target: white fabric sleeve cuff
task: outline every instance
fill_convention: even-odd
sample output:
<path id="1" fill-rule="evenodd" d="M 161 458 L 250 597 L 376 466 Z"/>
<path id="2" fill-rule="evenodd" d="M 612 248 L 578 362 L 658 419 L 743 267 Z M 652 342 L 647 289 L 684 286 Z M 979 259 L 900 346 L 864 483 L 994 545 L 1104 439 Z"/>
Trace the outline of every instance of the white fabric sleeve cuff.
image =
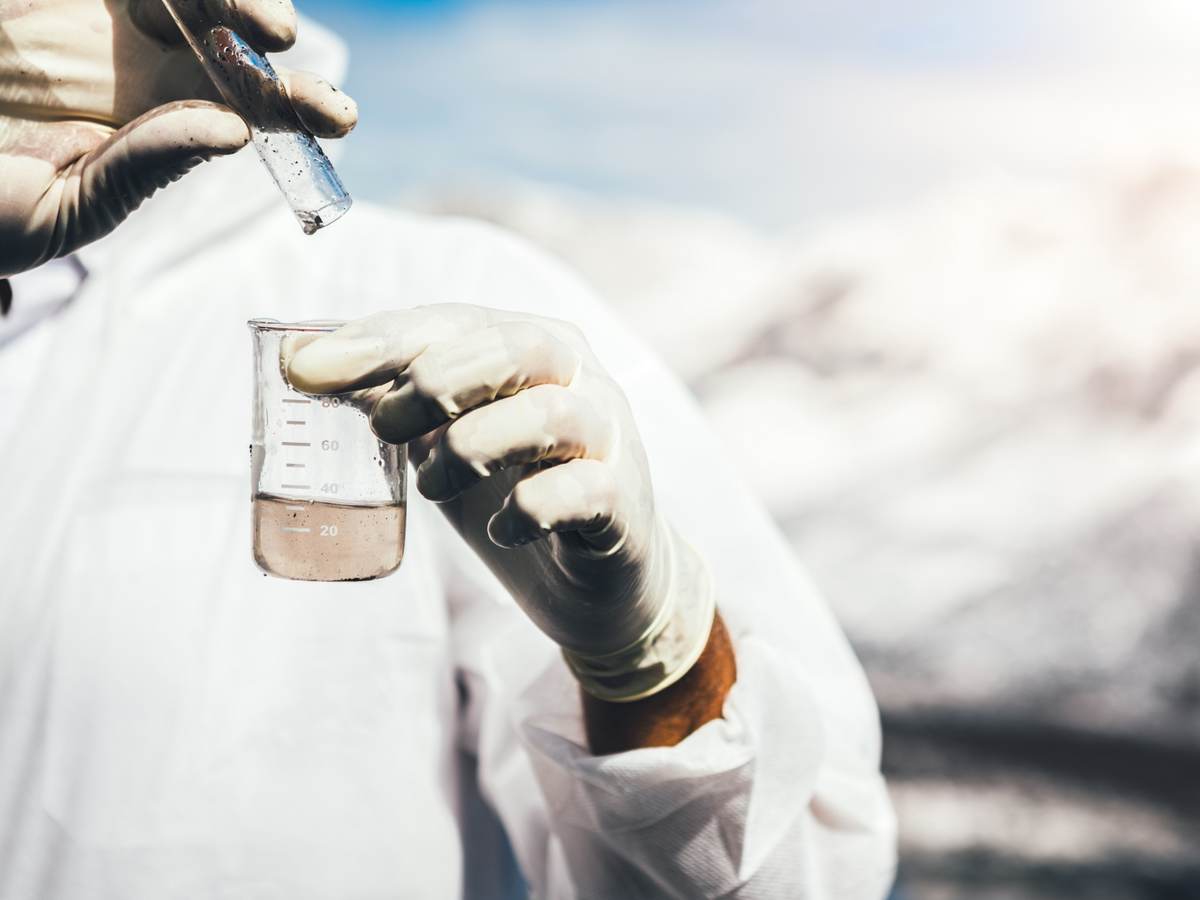
<path id="1" fill-rule="evenodd" d="M 891 877 L 891 815 L 875 761 L 863 760 L 860 779 L 857 766 L 825 768 L 827 741 L 821 710 L 793 664 L 761 640 L 749 637 L 737 641 L 738 680 L 727 699 L 723 719 L 708 723 L 675 747 L 643 749 L 596 758 L 585 749 L 577 686 L 561 666 L 550 667 L 525 690 L 517 704 L 521 735 L 545 799 L 563 870 L 551 882 L 572 885 L 578 897 L 671 897 L 764 896 L 864 898 L 882 896 Z M 851 847 L 837 835 L 844 830 L 856 848 L 852 853 L 857 884 L 836 895 L 829 891 L 827 867 Z"/>

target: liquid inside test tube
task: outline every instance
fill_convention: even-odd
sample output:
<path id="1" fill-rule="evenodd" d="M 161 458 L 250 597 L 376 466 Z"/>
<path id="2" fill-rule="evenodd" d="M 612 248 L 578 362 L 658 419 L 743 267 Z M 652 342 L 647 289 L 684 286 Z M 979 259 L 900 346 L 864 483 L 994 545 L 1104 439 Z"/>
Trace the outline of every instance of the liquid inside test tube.
<path id="1" fill-rule="evenodd" d="M 291 207 L 306 234 L 311 234 L 339 218 L 350 208 L 352 201 L 333 166 L 315 138 L 301 123 L 275 71 L 268 60 L 247 44 L 232 28 L 219 24 L 196 28 L 190 21 L 191 6 L 184 0 L 165 0 L 167 7 L 224 99 L 248 124 L 256 151 Z"/>
<path id="2" fill-rule="evenodd" d="M 352 200 L 340 181 L 332 165 L 314 137 L 305 131 L 267 131 L 252 127 L 251 131 L 255 149 L 290 204 L 305 233 L 311 234 L 341 217 L 351 206 Z"/>

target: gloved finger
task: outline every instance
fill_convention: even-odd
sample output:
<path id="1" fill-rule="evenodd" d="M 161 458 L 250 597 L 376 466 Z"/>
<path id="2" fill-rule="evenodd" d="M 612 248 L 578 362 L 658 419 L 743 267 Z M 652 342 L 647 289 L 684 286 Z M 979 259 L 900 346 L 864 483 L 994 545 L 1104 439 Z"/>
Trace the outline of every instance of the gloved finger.
<path id="1" fill-rule="evenodd" d="M 352 322 L 308 345 L 294 355 L 283 359 L 289 381 L 298 390 L 311 394 L 338 393 L 376 385 L 392 380 L 433 343 L 455 339 L 491 324 L 492 312 L 484 308 L 465 304 L 442 304 L 405 310 L 380 313 Z"/>
<path id="2" fill-rule="evenodd" d="M 161 0 L 129 0 L 127 9 L 130 19 L 139 30 L 162 43 L 170 45 L 183 43 L 185 38 L 164 4 Z"/>
<path id="3" fill-rule="evenodd" d="M 294 45 L 297 35 L 297 15 L 291 0 L 225 0 L 233 13 L 234 29 L 256 49 L 267 52 L 281 52 Z"/>
<path id="4" fill-rule="evenodd" d="M 417 488 L 427 498 L 436 502 L 448 502 L 484 478 L 513 466 L 584 458 L 605 459 L 613 446 L 613 429 L 609 419 L 598 412 L 588 401 L 569 389 L 555 385 L 539 385 L 475 410 L 450 425 L 417 471 Z"/>
<path id="5" fill-rule="evenodd" d="M 338 395 L 338 403 L 345 405 L 350 405 L 369 418 L 372 411 L 391 387 L 386 384 L 342 393 Z M 329 332 L 311 331 L 296 331 L 283 336 L 280 345 L 280 359 L 289 359 L 304 347 L 319 339 Z"/>
<path id="6" fill-rule="evenodd" d="M 358 107 L 354 100 L 324 79 L 312 73 L 277 69 L 278 73 L 300 120 L 311 133 L 320 138 L 342 138 L 354 128 L 358 120 Z"/>
<path id="7" fill-rule="evenodd" d="M 198 35 L 214 25 L 225 25 L 236 32 L 259 52 L 278 52 L 290 48 L 296 40 L 297 19 L 295 10 L 290 0 L 195 0 L 177 5 L 177 9 L 187 26 Z M 129 0 L 128 12 L 131 19 L 141 31 L 165 44 L 180 44 L 185 38 L 162 0 Z"/>
<path id="8" fill-rule="evenodd" d="M 381 438 L 394 443 L 405 443 L 461 415 L 465 412 L 538 385 L 569 385 L 580 369 L 579 353 L 533 321 L 508 321 L 472 332 L 458 339 L 433 344 L 413 359 L 398 381 L 397 389 L 386 396 L 375 410 L 371 422 Z"/>
<path id="9" fill-rule="evenodd" d="M 612 554 L 626 542 L 627 523 L 620 510 L 620 490 L 612 468 L 605 462 L 587 459 L 577 459 L 536 473 L 520 481 L 509 494 L 501 508 L 490 519 L 487 526 L 489 538 L 499 547 L 512 549 L 543 538 L 552 533 L 575 532 L 585 544 L 599 555 Z"/>
<path id="10" fill-rule="evenodd" d="M 251 139 L 242 119 L 225 107 L 204 101 L 179 101 L 151 110 L 119 130 L 72 165 L 42 196 L 36 217 L 68 224 L 55 230 L 46 258 L 62 255 L 110 232 L 147 198 L 209 157 L 234 153 Z"/>

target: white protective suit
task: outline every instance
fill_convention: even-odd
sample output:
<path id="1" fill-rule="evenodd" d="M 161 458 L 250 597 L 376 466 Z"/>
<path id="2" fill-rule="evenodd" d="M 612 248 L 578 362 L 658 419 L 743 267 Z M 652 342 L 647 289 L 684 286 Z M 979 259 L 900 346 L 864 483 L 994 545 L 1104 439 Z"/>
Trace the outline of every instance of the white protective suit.
<path id="1" fill-rule="evenodd" d="M 534 895 L 544 897 L 771 897 L 867 900 L 885 895 L 893 867 L 894 825 L 880 773 L 878 714 L 846 641 L 759 506 L 751 500 L 681 386 L 569 272 L 515 240 L 481 224 L 405 217 L 363 205 L 316 238 L 304 238 L 253 155 L 245 153 L 207 166 L 148 203 L 112 236 L 68 261 L 16 278 L 13 314 L 0 333 L 0 900 L 334 900 L 518 896 L 513 857 Z M 378 310 L 453 299 L 575 321 L 629 397 L 649 454 L 659 507 L 707 559 L 736 648 L 739 676 L 724 713 L 677 746 L 592 758 L 584 748 L 578 691 L 556 647 L 532 625 L 432 507 L 412 491 L 406 561 L 392 578 L 361 584 L 296 583 L 266 577 L 251 563 L 248 455 L 251 381 L 249 318 L 353 318 Z"/>

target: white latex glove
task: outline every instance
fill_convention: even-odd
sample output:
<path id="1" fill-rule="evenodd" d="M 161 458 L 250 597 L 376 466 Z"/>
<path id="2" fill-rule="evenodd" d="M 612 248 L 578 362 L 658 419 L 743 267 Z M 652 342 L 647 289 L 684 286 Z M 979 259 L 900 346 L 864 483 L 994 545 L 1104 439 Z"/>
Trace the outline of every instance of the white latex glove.
<path id="1" fill-rule="evenodd" d="M 624 394 L 598 363 L 579 330 L 563 322 L 466 305 L 440 305 L 374 315 L 284 354 L 289 380 L 300 391 L 322 395 L 379 386 L 359 394 L 359 402 L 371 405 L 371 425 L 383 441 L 411 444 L 419 491 L 439 507 L 541 630 L 563 647 L 566 660 L 587 692 L 615 702 L 642 698 L 667 687 L 688 671 L 706 645 L 714 614 L 713 592 L 704 562 L 657 514 L 643 447 Z"/>
<path id="2" fill-rule="evenodd" d="M 159 0 L 0 0 L 0 278 L 68 253 L 112 231 L 143 200 L 205 159 L 234 152 L 250 141 L 247 127 L 235 113 L 216 102 L 217 92 Z M 189 6 L 200 21 L 226 21 L 260 52 L 283 50 L 295 40 L 296 18 L 290 0 L 197 0 Z M 358 119 L 354 102 L 314 75 L 281 72 L 298 115 L 313 134 L 333 138 L 347 133 Z"/>

